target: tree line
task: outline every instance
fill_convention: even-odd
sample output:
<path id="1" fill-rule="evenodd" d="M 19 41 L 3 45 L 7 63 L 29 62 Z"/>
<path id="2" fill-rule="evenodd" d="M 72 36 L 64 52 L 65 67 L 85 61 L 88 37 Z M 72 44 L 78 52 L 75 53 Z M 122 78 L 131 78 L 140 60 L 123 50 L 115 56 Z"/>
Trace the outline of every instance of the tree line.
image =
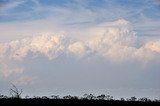
<path id="1" fill-rule="evenodd" d="M 156 99 L 152 100 L 145 97 L 141 98 L 132 97 L 130 98 L 121 98 L 118 100 L 114 99 L 113 96 L 103 94 L 96 96 L 92 94 L 85 94 L 81 97 L 77 96 L 73 96 L 69 95 L 61 97 L 58 95 L 52 95 L 48 97 L 49 96 L 36 96 L 32 97 L 26 96 L 23 98 L 22 98 L 21 94 L 22 95 L 23 90 L 21 88 L 20 90 L 13 84 L 12 83 L 12 87 L 9 91 L 11 96 L 7 96 L 0 94 L 0 99 L 55 99 L 57 100 L 58 99 L 63 99 L 68 100 L 66 99 L 73 100 L 99 100 L 114 101 L 130 101 L 135 102 L 133 101 L 148 102 L 160 102 L 160 99 Z"/>

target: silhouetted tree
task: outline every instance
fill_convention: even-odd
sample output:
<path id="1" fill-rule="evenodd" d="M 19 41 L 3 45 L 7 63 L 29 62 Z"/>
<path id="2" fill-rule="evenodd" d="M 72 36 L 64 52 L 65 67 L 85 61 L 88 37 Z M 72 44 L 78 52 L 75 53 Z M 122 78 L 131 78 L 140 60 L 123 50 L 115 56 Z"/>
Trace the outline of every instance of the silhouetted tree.
<path id="1" fill-rule="evenodd" d="M 124 98 L 120 98 L 121 101 L 125 101 L 125 99 Z"/>
<path id="2" fill-rule="evenodd" d="M 42 98 L 38 96 L 34 96 L 33 99 L 40 99 Z"/>
<path id="3" fill-rule="evenodd" d="M 151 100 L 145 97 L 141 98 L 137 101 L 147 102 L 150 102 Z"/>
<path id="4" fill-rule="evenodd" d="M 60 99 L 59 95 L 52 95 L 51 98 L 54 99 Z"/>
<path id="5" fill-rule="evenodd" d="M 8 97 L 4 95 L 0 95 L 0 99 L 7 99 Z"/>
<path id="6" fill-rule="evenodd" d="M 69 95 L 66 96 L 64 96 L 63 99 L 71 99 L 73 97 Z"/>
<path id="7" fill-rule="evenodd" d="M 42 99 L 50 99 L 46 96 L 42 96 Z"/>
<path id="8" fill-rule="evenodd" d="M 0 95 L 1 100 L 4 96 L 5 95 Z"/>
<path id="9" fill-rule="evenodd" d="M 132 97 L 131 96 L 130 101 L 136 101 L 138 99 L 136 97 Z"/>
<path id="10" fill-rule="evenodd" d="M 92 94 L 84 94 L 83 96 L 84 98 L 82 99 L 93 100 L 97 98 Z"/>
<path id="11" fill-rule="evenodd" d="M 113 100 L 113 96 L 107 95 L 106 96 L 106 100 Z"/>
<path id="12" fill-rule="evenodd" d="M 25 96 L 25 99 L 29 99 L 29 96 Z"/>
<path id="13" fill-rule="evenodd" d="M 76 96 L 66 95 L 68 96 L 64 96 L 63 99 L 73 99 L 71 100 L 75 99 L 74 100 L 76 99 L 80 99 Z"/>
<path id="14" fill-rule="evenodd" d="M 160 102 L 160 100 L 156 99 L 154 99 L 154 102 Z"/>
<path id="15" fill-rule="evenodd" d="M 72 96 L 71 100 L 72 99 L 77 100 L 80 98 L 77 96 Z"/>
<path id="16" fill-rule="evenodd" d="M 105 100 L 106 96 L 106 95 L 103 94 L 96 97 L 98 98 L 96 99 L 101 100 Z"/>
<path id="17" fill-rule="evenodd" d="M 12 84 L 12 87 L 14 87 L 10 89 L 10 93 L 13 99 L 14 98 L 20 99 L 21 97 L 22 92 L 23 92 L 21 88 L 20 92 L 14 84 Z"/>

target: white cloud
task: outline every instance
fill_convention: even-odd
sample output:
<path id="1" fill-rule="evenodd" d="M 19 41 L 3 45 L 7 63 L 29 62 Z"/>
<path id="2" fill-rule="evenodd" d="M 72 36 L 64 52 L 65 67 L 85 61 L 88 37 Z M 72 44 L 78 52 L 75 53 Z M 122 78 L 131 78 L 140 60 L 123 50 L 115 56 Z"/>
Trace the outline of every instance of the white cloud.
<path id="1" fill-rule="evenodd" d="M 52 59 L 56 58 L 59 54 L 60 53 L 63 51 L 64 47 L 62 43 L 62 36 L 51 36 L 43 35 L 45 36 L 41 36 L 35 37 L 33 38 L 30 45 L 31 47 L 31 51 L 35 53 L 37 52 L 41 53 L 45 55 L 50 59 Z"/>
<path id="2" fill-rule="evenodd" d="M 133 31 L 131 26 L 129 22 L 125 20 L 121 19 L 119 20 L 114 22 L 110 22 L 103 24 L 101 24 L 86 31 L 87 34 L 90 34 L 88 38 L 87 37 L 81 41 L 81 39 L 76 39 L 73 43 L 68 40 L 67 42 L 69 43 L 65 44 L 64 45 L 63 39 L 71 39 L 69 38 L 65 38 L 61 36 L 57 36 L 47 35 L 37 36 L 29 38 L 24 38 L 26 39 L 12 41 L 8 43 L 0 44 L 1 53 L 1 57 L 3 55 L 7 55 L 6 57 L 12 58 L 15 59 L 20 60 L 27 56 L 29 52 L 33 53 L 34 54 L 42 54 L 46 56 L 50 59 L 53 59 L 57 57 L 63 52 L 67 53 L 66 49 L 72 54 L 73 54 L 79 58 L 84 56 L 89 53 L 93 52 L 112 60 L 121 60 L 119 61 L 129 60 L 134 58 L 141 57 L 141 58 L 146 57 L 145 54 L 149 58 L 150 58 L 149 54 L 154 54 L 151 52 L 160 52 L 160 48 L 159 50 L 160 45 L 159 41 L 155 42 L 149 42 L 144 45 L 143 44 L 140 48 L 136 47 L 136 39 L 137 37 L 135 32 Z M 147 51 L 148 55 L 145 53 Z"/>
<path id="3" fill-rule="evenodd" d="M 86 55 L 88 49 L 86 45 L 82 42 L 78 41 L 79 42 L 76 42 L 72 44 L 71 43 L 68 47 L 69 52 L 74 55 L 78 57 L 79 58 L 84 57 L 82 56 Z"/>
<path id="4" fill-rule="evenodd" d="M 31 52 L 37 54 L 43 54 L 49 58 L 49 59 L 53 59 L 57 57 L 63 50 L 64 48 L 62 44 L 62 41 L 63 37 L 61 36 L 54 36 L 44 35 L 42 36 L 38 36 L 30 38 L 24 38 L 26 39 L 12 41 L 8 43 L 1 44 L 0 47 L 0 48 L 2 52 L 0 54 L 6 57 L 10 57 L 8 58 L 10 59 L 20 60 L 27 56 L 29 52 Z"/>
<path id="5" fill-rule="evenodd" d="M 67 49 L 72 56 L 72 54 L 80 58 L 87 55 L 92 52 L 97 53 L 100 55 L 112 60 L 121 61 L 139 58 L 141 57 L 141 59 L 145 57 L 149 58 L 155 56 L 154 52 L 160 53 L 160 48 L 159 50 L 160 45 L 159 41 L 155 42 L 152 41 L 145 44 L 140 47 L 136 47 L 136 38 L 137 38 L 136 34 L 132 29 L 132 27 L 128 21 L 121 19 L 120 20 L 113 22 L 104 23 L 97 26 L 89 29 L 84 32 L 84 33 L 91 34 L 87 37 L 81 41 L 81 39 L 75 39 L 75 42 L 70 42 L 69 37 L 64 38 L 63 36 L 57 36 L 47 35 L 37 36 L 29 38 L 24 38 L 26 39 L 12 41 L 8 43 L 1 43 L 0 46 L 1 51 L 0 53 L 2 58 L 2 54 L 3 55 L 12 59 L 20 60 L 27 56 L 29 52 L 30 52 L 37 55 L 38 54 L 42 54 L 46 56 L 51 60 L 57 57 L 63 52 L 67 54 Z M 63 39 L 65 39 L 68 43 L 64 44 Z"/>
<path id="6" fill-rule="evenodd" d="M 4 53 L 5 53 L 7 48 L 6 45 L 5 45 L 1 43 L 0 44 L 0 57 L 3 57 Z"/>
<path id="7" fill-rule="evenodd" d="M 84 40 L 82 48 L 83 47 L 87 48 L 86 52 L 84 48 L 83 51 L 82 56 L 86 53 L 86 55 L 88 50 L 97 53 L 101 56 L 105 57 L 105 58 L 115 62 L 133 61 L 137 60 L 135 61 L 145 62 L 145 63 L 150 61 L 154 59 L 159 56 L 160 51 L 160 44 L 158 40 L 154 41 L 150 41 L 143 44 L 142 46 L 138 47 L 137 44 L 138 43 L 137 40 L 138 36 L 136 36 L 136 34 L 133 30 L 131 24 L 127 21 L 122 19 L 114 22 L 105 23 L 93 28 L 91 28 L 89 34 L 91 34 L 90 38 L 86 40 Z M 77 46 L 77 53 L 78 53 L 78 49 L 79 51 L 81 50 L 80 48 L 79 50 Z"/>
<path id="8" fill-rule="evenodd" d="M 17 40 L 6 43 L 1 43 L 0 46 L 0 74 L 1 72 L 2 76 L 7 77 L 11 76 L 15 74 L 19 74 L 23 72 L 23 68 L 19 68 L 19 66 L 16 66 L 15 63 L 17 64 L 24 61 L 22 60 L 27 57 L 29 53 L 30 53 L 34 55 L 38 55 L 40 54 L 45 56 L 52 60 L 59 56 L 63 51 L 64 47 L 62 40 L 63 40 L 63 36 L 55 36 L 43 35 L 41 36 L 37 36 L 29 38 L 25 38 L 21 40 Z"/>
<path id="9" fill-rule="evenodd" d="M 15 61 L 19 60 L 23 61 L 23 58 L 26 58 L 30 52 L 33 55 L 37 55 L 41 54 L 45 56 L 50 60 L 52 60 L 58 57 L 63 53 L 67 55 L 74 55 L 75 58 L 81 59 L 81 58 L 95 54 L 97 56 L 96 54 L 106 59 L 114 62 L 118 62 L 135 61 L 146 62 L 155 59 L 155 58 L 160 56 L 160 42 L 159 40 L 155 41 L 151 41 L 147 42 L 140 47 L 136 46 L 137 42 L 137 38 L 136 34 L 133 30 L 132 27 L 128 21 L 121 19 L 119 20 L 114 22 L 110 22 L 96 26 L 85 31 L 85 32 L 90 35 L 84 39 L 74 39 L 74 42 L 71 42 L 71 38 L 73 40 L 72 36 L 66 36 L 48 35 L 36 36 L 19 40 L 12 41 L 8 43 L 1 43 L 0 46 L 0 52 L 1 62 L 3 62 L 3 60 L 7 60 L 6 63 L 9 61 Z M 5 67 L 5 65 L 0 69 L 4 76 L 8 76 L 12 74 L 13 72 L 17 73 L 18 72 L 23 72 L 21 71 L 16 71 L 19 70 L 23 70 L 21 69 L 15 69 L 8 71 Z"/>
<path id="10" fill-rule="evenodd" d="M 148 42 L 145 46 L 146 49 L 149 49 L 154 52 L 160 53 L 160 40 L 156 41 L 152 41 Z"/>
<path id="11" fill-rule="evenodd" d="M 89 47 L 94 51 L 95 51 L 103 56 L 116 60 L 123 60 L 129 57 L 126 57 L 137 48 L 133 47 L 135 46 L 136 40 L 136 35 L 134 31 L 132 31 L 132 29 L 128 21 L 124 20 L 118 20 L 118 21 L 107 23 L 99 26 L 102 26 L 97 28 L 91 29 L 94 32 L 92 32 L 95 36 L 90 39 L 89 42 Z"/>

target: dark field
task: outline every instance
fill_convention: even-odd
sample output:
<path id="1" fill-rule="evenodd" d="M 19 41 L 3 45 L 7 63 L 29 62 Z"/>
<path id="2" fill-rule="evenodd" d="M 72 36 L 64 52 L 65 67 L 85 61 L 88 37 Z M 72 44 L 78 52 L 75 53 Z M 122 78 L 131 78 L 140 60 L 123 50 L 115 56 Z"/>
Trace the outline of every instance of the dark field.
<path id="1" fill-rule="evenodd" d="M 123 101 L 113 100 L 109 101 L 103 100 L 75 100 L 59 99 L 0 99 L 0 104 L 12 104 L 12 105 L 16 104 L 14 105 L 19 104 L 28 104 L 26 105 L 35 104 L 45 104 L 43 105 L 50 104 L 58 105 L 63 104 L 70 104 L 68 105 L 75 104 L 83 104 L 81 105 L 88 104 L 112 104 L 110 105 L 119 104 L 126 104 L 141 105 L 145 105 L 149 104 L 154 105 L 160 105 L 160 102 L 149 102 L 133 101 Z"/>

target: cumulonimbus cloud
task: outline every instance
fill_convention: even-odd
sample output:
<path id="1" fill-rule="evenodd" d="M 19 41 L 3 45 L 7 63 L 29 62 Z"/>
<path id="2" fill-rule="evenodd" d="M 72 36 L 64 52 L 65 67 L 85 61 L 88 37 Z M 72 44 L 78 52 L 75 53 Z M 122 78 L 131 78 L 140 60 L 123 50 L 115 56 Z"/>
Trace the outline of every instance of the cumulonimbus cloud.
<path id="1" fill-rule="evenodd" d="M 145 61 L 149 61 L 154 58 L 160 55 L 160 42 L 158 41 L 152 41 L 148 42 L 140 47 L 138 47 L 136 46 L 138 42 L 137 41 L 138 36 L 136 34 L 133 30 L 131 24 L 127 21 L 122 19 L 117 21 L 103 24 L 98 27 L 90 29 L 92 36 L 88 39 L 84 41 L 79 41 L 73 44 L 70 44 L 69 49 L 71 52 L 72 53 L 79 56 L 80 54 L 84 56 L 84 54 L 92 53 L 91 52 L 91 51 L 104 57 L 109 60 L 118 62 L 132 60 Z"/>
<path id="2" fill-rule="evenodd" d="M 92 52 L 97 53 L 102 56 L 106 57 L 109 59 L 122 60 L 122 61 L 126 59 L 127 58 L 129 59 L 138 57 L 139 58 L 140 56 L 144 57 L 145 55 L 149 56 L 145 53 L 155 54 L 155 53 L 159 54 L 160 52 L 160 41 L 152 41 L 148 42 L 140 47 L 136 47 L 136 39 L 137 37 L 135 32 L 133 31 L 131 26 L 129 22 L 125 20 L 122 19 L 117 21 L 104 24 L 103 23 L 103 27 L 93 28 L 88 31 L 93 31 L 89 34 L 93 34 L 94 35 L 89 38 L 82 41 L 76 39 L 75 42 L 71 42 L 68 40 L 68 43 L 64 44 L 64 39 L 65 39 L 69 39 L 64 36 L 52 35 L 47 35 L 37 36 L 29 38 L 25 38 L 21 40 L 18 40 L 12 41 L 8 43 L 1 43 L 0 46 L 0 57 L 2 58 L 6 58 L 18 60 L 21 60 L 26 57 L 29 53 L 36 54 L 42 54 L 46 56 L 51 60 L 58 57 L 61 53 L 68 53 L 71 55 L 77 56 L 78 57 L 82 57 L 87 54 Z"/>
<path id="3" fill-rule="evenodd" d="M 143 45 L 141 47 L 137 47 L 136 45 L 136 41 L 137 37 L 135 32 L 133 31 L 131 26 L 129 22 L 125 20 L 122 19 L 120 20 L 99 25 L 98 27 L 94 27 L 88 30 L 91 35 L 86 39 L 82 41 L 78 39 L 75 39 L 73 43 L 70 40 L 67 36 L 49 35 L 36 36 L 29 38 L 25 38 L 21 40 L 12 41 L 7 43 L 0 43 L 0 55 L 1 61 L 2 63 L 4 59 L 8 59 L 8 61 L 16 60 L 21 61 L 30 53 L 33 55 L 42 54 L 52 60 L 58 57 L 63 53 L 67 55 L 72 55 L 78 58 L 81 58 L 85 56 L 89 56 L 90 53 L 94 54 L 98 54 L 98 55 L 110 60 L 117 61 L 137 60 L 148 61 L 158 56 L 160 56 L 160 40 L 153 41 L 147 42 Z M 0 71 L 3 75 L 3 72 L 6 76 L 10 75 L 5 73 L 6 72 L 12 73 L 10 71 L 6 71 L 4 72 Z"/>
<path id="4" fill-rule="evenodd" d="M 0 44 L 0 51 L 1 49 L 0 55 L 1 57 L 5 57 L 10 59 L 21 60 L 27 56 L 30 52 L 34 54 L 43 54 L 49 58 L 49 59 L 53 59 L 57 57 L 63 50 L 64 48 L 62 43 L 61 45 L 63 37 L 61 36 L 57 36 L 41 35 L 43 36 L 38 36 L 30 38 L 26 38 L 21 40 L 12 41 L 8 43 Z"/>
<path id="5" fill-rule="evenodd" d="M 7 43 L 1 43 L 0 46 L 0 74 L 5 78 L 10 76 L 11 75 L 16 74 L 20 74 L 23 72 L 23 68 L 16 67 L 12 67 L 12 63 L 20 62 L 23 61 L 24 58 L 28 56 L 29 52 L 30 53 L 34 55 L 43 55 L 47 57 L 51 60 L 57 57 L 63 52 L 64 46 L 62 43 L 63 39 L 63 36 L 55 36 L 43 35 L 41 36 L 37 36 L 30 38 L 25 38 L 21 40 L 12 41 Z M 12 62 L 13 61 L 15 62 Z"/>

